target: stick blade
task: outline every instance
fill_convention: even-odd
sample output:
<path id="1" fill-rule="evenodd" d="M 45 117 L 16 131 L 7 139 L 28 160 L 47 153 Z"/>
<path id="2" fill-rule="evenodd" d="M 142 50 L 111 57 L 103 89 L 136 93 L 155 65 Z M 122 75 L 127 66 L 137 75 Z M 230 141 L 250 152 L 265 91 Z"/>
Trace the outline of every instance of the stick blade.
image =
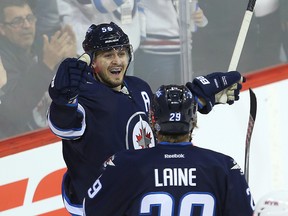
<path id="1" fill-rule="evenodd" d="M 250 152 L 250 148 L 251 138 L 256 118 L 257 108 L 257 99 L 255 94 L 251 88 L 249 88 L 250 102 L 250 109 L 248 125 L 247 130 L 245 148 L 245 160 L 244 171 L 245 177 L 247 182 L 249 182 L 249 168 Z"/>
<path id="2" fill-rule="evenodd" d="M 257 100 L 256 96 L 254 92 L 251 88 L 249 88 L 250 100 L 250 114 L 253 120 L 255 121 L 256 117 L 257 105 Z"/>

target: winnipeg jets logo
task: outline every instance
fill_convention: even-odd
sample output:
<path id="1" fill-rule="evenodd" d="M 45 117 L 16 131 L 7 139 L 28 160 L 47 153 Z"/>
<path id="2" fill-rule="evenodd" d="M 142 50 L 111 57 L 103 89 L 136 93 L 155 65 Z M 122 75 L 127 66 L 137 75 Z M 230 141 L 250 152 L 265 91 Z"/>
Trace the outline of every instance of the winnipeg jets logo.
<path id="1" fill-rule="evenodd" d="M 129 119 L 127 127 L 127 134 L 126 145 L 127 149 L 132 149 L 130 148 L 136 149 L 140 149 L 153 147 L 155 146 L 155 142 L 153 132 L 148 122 L 147 115 L 143 112 L 137 112 Z M 133 146 L 130 145 L 133 144 Z"/>
<path id="2" fill-rule="evenodd" d="M 140 119 L 139 124 L 140 124 L 139 133 L 140 134 L 136 135 L 136 140 L 140 147 L 141 148 L 145 148 L 149 147 L 149 146 L 151 143 L 152 135 L 152 131 L 148 129 L 150 129 L 150 127 L 146 127 L 148 126 L 144 124 L 147 123 L 143 121 L 140 115 Z"/>

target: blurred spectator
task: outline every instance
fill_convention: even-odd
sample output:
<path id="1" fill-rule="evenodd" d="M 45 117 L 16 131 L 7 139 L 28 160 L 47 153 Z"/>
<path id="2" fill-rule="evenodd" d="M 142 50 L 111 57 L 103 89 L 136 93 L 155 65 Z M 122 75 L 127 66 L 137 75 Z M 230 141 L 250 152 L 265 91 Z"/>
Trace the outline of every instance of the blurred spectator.
<path id="1" fill-rule="evenodd" d="M 0 54 L 3 65 L 7 73 L 7 83 L 1 88 L 3 95 L 1 96 L 0 117 L 0 127 L 1 139 L 46 126 L 46 113 L 50 98 L 47 93 L 47 86 L 55 74 L 54 70 L 63 59 L 68 56 L 76 56 L 76 51 L 75 38 L 70 28 L 66 27 L 52 35 L 49 41 L 47 34 L 42 36 L 43 42 L 43 47 L 35 43 L 36 23 L 36 18 L 26 0 L 0 0 Z"/>
<path id="2" fill-rule="evenodd" d="M 282 39 L 281 41 L 282 33 L 280 15 L 279 0 L 257 0 L 254 13 L 255 15 L 255 19 L 257 26 L 257 34 L 256 53 L 254 59 L 257 64 L 256 66 L 258 70 L 259 69 L 279 64 L 281 63 L 280 56 L 280 49 L 282 45 Z"/>
<path id="3" fill-rule="evenodd" d="M 3 90 L 2 92 L 2 88 L 7 82 L 7 74 L 2 62 L 1 55 L 0 57 L 0 107 L 1 105 L 1 98 L 4 94 Z M 0 130 L 0 138 L 2 135 L 1 136 L 2 132 Z"/>
<path id="4" fill-rule="evenodd" d="M 76 34 L 77 52 L 78 55 L 81 55 L 83 53 L 82 42 L 84 38 L 86 31 L 92 23 L 97 23 L 99 22 L 101 18 L 97 12 L 92 4 L 81 4 L 76 0 L 56 0 L 57 12 L 61 20 L 62 25 L 63 24 L 68 24 L 72 26 L 73 30 Z M 43 0 L 43 3 L 47 1 Z M 74 15 L 77 14 L 77 16 Z"/>
<path id="5" fill-rule="evenodd" d="M 145 14 L 145 22 L 142 23 L 145 27 L 143 32 L 146 32 L 145 36 L 141 42 L 140 48 L 135 55 L 135 69 L 134 71 L 135 75 L 143 79 L 148 82 L 153 90 L 155 91 L 157 87 L 163 84 L 168 84 L 172 83 L 177 84 L 181 84 L 180 64 L 181 52 L 180 36 L 179 17 L 179 1 L 170 1 L 156 0 L 152 1 L 146 0 L 142 0 L 141 2 L 143 6 Z M 195 11 L 191 10 L 191 16 L 194 23 L 197 27 L 202 27 L 206 26 L 208 22 L 201 8 L 197 6 L 195 7 Z M 192 43 L 192 39 L 187 42 L 188 47 Z"/>
<path id="6" fill-rule="evenodd" d="M 29 0 L 30 4 L 33 8 L 32 9 L 34 13 L 37 18 L 36 27 L 36 34 L 35 43 L 39 44 L 40 48 L 43 44 L 43 40 L 42 38 L 44 34 L 48 36 L 49 39 L 56 31 L 60 30 L 63 25 L 61 18 L 58 12 L 57 1 L 58 0 Z"/>
<path id="7" fill-rule="evenodd" d="M 288 1 L 286 0 L 279 0 L 279 4 L 280 16 L 282 31 L 282 40 L 283 48 L 285 53 L 286 62 L 288 59 L 288 12 L 287 14 L 288 6 Z"/>
<path id="8" fill-rule="evenodd" d="M 235 0 L 229 1 L 211 1 L 203 0 L 198 2 L 210 21 L 206 28 L 201 31 L 196 32 L 193 36 L 197 42 L 193 46 L 192 54 L 193 68 L 196 74 L 205 74 L 213 68 L 214 72 L 215 70 L 223 71 L 228 68 L 243 19 L 247 6 L 247 2 Z M 243 73 L 259 69 L 281 63 L 280 59 L 281 35 L 278 0 L 257 0 L 253 17 L 246 38 L 237 69 Z M 285 10 L 285 15 L 287 15 L 287 10 Z M 219 14 L 223 14 L 223 16 L 219 16 Z"/>
<path id="9" fill-rule="evenodd" d="M 0 97 L 1 95 L 1 89 L 7 82 L 7 74 L 2 62 L 1 55 L 0 57 Z"/>
<path id="10" fill-rule="evenodd" d="M 205 15 L 209 21 L 208 25 L 200 31 L 195 32 L 192 39 L 198 42 L 193 43 L 192 56 L 193 68 L 195 75 L 207 74 L 210 70 L 217 71 L 224 71 L 228 69 L 232 55 L 247 6 L 248 1 L 230 0 L 218 0 L 216 1 L 203 0 L 199 1 L 200 7 L 205 11 Z M 252 19 L 242 52 L 237 71 L 245 72 L 255 68 L 253 59 L 255 50 L 256 28 L 255 19 Z"/>
<path id="11" fill-rule="evenodd" d="M 29 0 L 34 1 L 35 8 L 38 19 L 39 32 L 48 34 L 58 29 L 62 24 L 68 24 L 72 26 L 73 30 L 76 34 L 77 53 L 79 55 L 83 54 L 82 42 L 86 33 L 86 31 L 92 23 L 96 24 L 113 22 L 120 26 L 128 35 L 131 41 L 134 51 L 139 47 L 140 41 L 140 16 L 143 17 L 143 11 L 139 4 L 139 0 L 105 0 L 105 2 L 101 0 L 53 0 L 49 1 L 43 0 Z M 126 74 L 133 75 L 133 61 L 132 61 Z"/>
<path id="12" fill-rule="evenodd" d="M 140 34 L 139 11 L 139 6 L 138 4 L 139 0 L 125 0 L 127 1 L 119 0 L 57 0 L 58 4 L 60 17 L 64 18 L 62 22 L 73 25 L 74 32 L 77 32 L 77 37 L 78 53 L 81 54 L 83 53 L 82 44 L 86 31 L 92 23 L 98 24 L 105 22 L 113 22 L 120 26 L 127 34 L 131 40 L 131 43 L 135 51 L 138 47 L 140 43 Z"/>

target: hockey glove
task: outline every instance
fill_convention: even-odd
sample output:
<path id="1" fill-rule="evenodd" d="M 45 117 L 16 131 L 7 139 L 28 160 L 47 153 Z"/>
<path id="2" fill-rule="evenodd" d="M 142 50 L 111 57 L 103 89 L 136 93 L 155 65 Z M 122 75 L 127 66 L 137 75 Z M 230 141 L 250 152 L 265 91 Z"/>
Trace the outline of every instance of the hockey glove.
<path id="1" fill-rule="evenodd" d="M 92 78 L 92 69 L 84 62 L 75 58 L 66 58 L 60 65 L 55 76 L 54 77 L 49 87 L 49 93 L 51 98 L 56 104 L 61 105 L 73 105 L 77 104 L 77 97 L 80 91 L 81 85 L 86 83 L 90 79 Z"/>
<path id="2" fill-rule="evenodd" d="M 195 78 L 192 82 L 188 82 L 186 85 L 193 94 L 197 96 L 198 100 L 199 110 L 200 113 L 205 114 L 209 113 L 212 109 L 215 104 L 226 103 L 230 104 L 230 105 L 234 103 L 234 101 L 239 99 L 239 92 L 242 87 L 241 83 L 246 80 L 240 73 L 236 71 L 230 72 L 217 72 L 210 74 L 206 76 L 200 76 Z"/>

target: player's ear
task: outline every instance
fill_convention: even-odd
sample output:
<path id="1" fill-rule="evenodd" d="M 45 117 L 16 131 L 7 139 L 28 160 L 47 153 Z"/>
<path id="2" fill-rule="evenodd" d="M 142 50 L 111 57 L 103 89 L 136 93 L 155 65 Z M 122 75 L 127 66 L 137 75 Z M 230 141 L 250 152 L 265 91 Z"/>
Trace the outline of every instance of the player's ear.
<path id="1" fill-rule="evenodd" d="M 99 73 L 100 72 L 100 68 L 99 67 L 96 63 L 95 59 L 94 59 L 91 65 L 92 68 L 95 73 Z"/>
<path id="2" fill-rule="evenodd" d="M 97 62 L 93 61 L 91 66 L 93 67 L 91 68 L 96 68 L 96 63 Z"/>

